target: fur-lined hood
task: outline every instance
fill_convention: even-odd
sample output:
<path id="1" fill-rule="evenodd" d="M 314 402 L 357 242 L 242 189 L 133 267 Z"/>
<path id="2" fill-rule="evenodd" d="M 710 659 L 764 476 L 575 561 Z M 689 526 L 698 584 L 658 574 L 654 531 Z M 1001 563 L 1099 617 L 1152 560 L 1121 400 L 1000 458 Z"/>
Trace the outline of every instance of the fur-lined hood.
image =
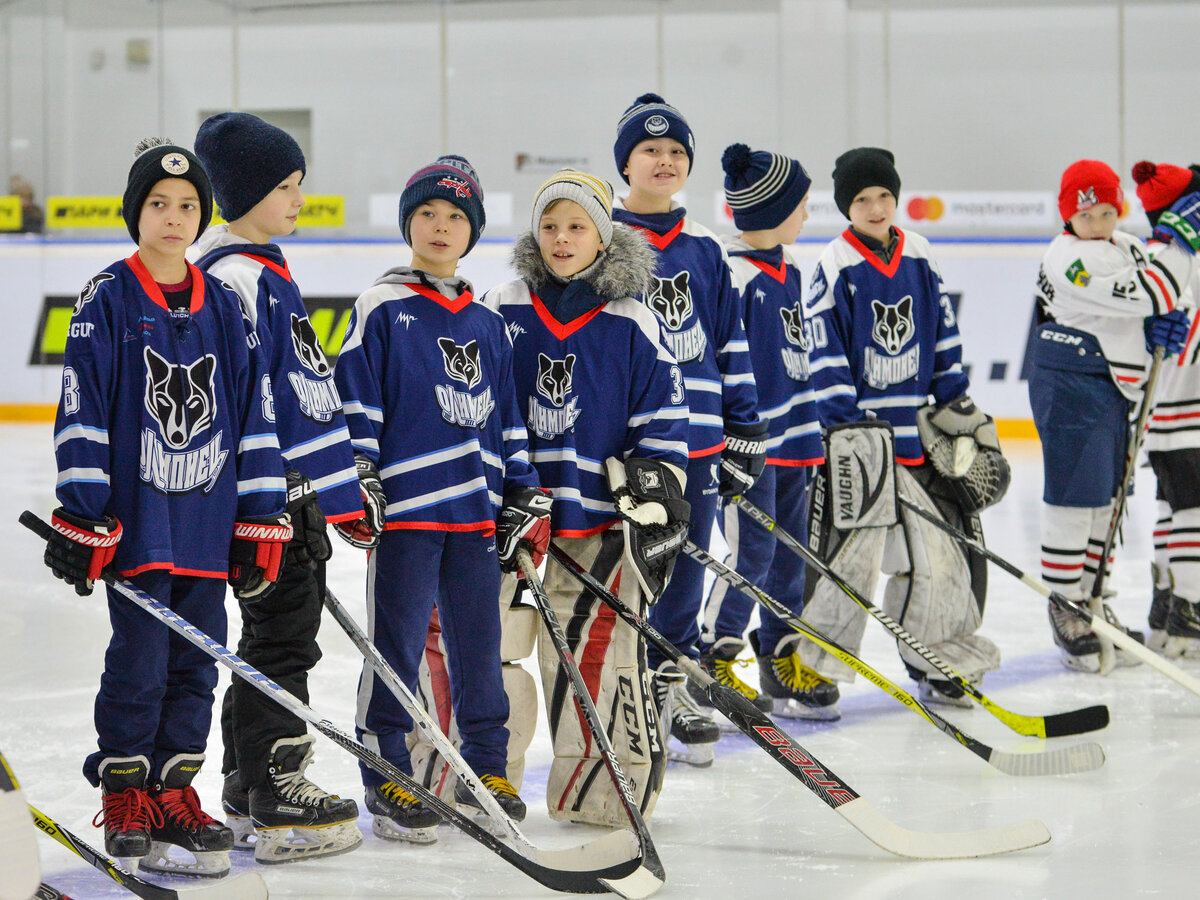
<path id="1" fill-rule="evenodd" d="M 621 223 L 614 223 L 612 241 L 591 266 L 574 276 L 571 280 L 584 280 L 605 302 L 637 297 L 647 291 L 657 265 L 657 256 L 647 241 L 631 227 Z M 543 260 L 535 235 L 527 231 L 515 242 L 510 261 L 518 274 L 536 292 L 552 280 L 565 283 L 550 272 Z"/>

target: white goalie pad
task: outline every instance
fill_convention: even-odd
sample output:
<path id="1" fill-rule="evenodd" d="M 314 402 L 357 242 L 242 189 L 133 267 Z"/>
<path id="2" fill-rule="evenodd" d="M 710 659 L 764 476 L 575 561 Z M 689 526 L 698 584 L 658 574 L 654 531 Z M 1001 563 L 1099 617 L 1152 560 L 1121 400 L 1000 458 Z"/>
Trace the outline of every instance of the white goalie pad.
<path id="1" fill-rule="evenodd" d="M 886 527 L 896 524 L 897 511 L 893 432 L 889 423 L 881 420 L 864 420 L 828 429 L 827 437 L 828 498 L 834 526 L 841 530 Z"/>

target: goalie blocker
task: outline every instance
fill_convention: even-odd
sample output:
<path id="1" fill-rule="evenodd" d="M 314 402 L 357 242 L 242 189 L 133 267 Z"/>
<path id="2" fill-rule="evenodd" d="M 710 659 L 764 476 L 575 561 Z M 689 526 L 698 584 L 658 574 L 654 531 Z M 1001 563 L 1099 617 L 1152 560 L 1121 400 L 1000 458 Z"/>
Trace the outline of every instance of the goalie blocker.
<path id="1" fill-rule="evenodd" d="M 657 460 L 632 457 L 623 462 L 614 456 L 605 460 L 607 481 L 621 519 L 625 540 L 625 555 L 649 601 L 653 603 L 661 594 L 671 576 L 676 559 L 687 537 L 690 505 L 684 498 L 685 473 L 673 465 Z"/>

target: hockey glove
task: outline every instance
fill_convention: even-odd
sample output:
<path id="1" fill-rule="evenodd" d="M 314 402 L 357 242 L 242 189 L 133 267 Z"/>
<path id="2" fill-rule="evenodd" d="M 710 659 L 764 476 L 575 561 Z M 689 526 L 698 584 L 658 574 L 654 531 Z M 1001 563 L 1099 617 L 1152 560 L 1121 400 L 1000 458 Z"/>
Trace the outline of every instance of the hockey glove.
<path id="1" fill-rule="evenodd" d="M 228 580 L 238 600 L 251 601 L 262 599 L 272 590 L 279 575 L 286 548 L 294 535 L 288 514 L 278 516 L 256 518 L 235 522 L 233 537 L 230 548 Z"/>
<path id="2" fill-rule="evenodd" d="M 1147 350 L 1153 354 L 1156 347 L 1163 347 L 1166 357 L 1178 354 L 1186 344 L 1191 323 L 1186 312 L 1177 308 L 1168 313 L 1145 318 L 1144 327 Z"/>
<path id="3" fill-rule="evenodd" d="M 496 522 L 496 539 L 497 553 L 502 571 L 512 573 L 519 571 L 516 555 L 518 549 L 524 549 L 529 553 L 535 567 L 541 564 L 547 550 L 550 538 L 550 516 L 553 499 L 549 492 L 540 488 L 523 488 L 511 492 L 506 497 Z"/>
<path id="4" fill-rule="evenodd" d="M 1189 193 L 1176 200 L 1172 206 L 1161 214 L 1158 222 L 1153 231 L 1153 238 L 1164 243 L 1174 242 L 1193 256 L 1200 248 L 1200 193 Z"/>
<path id="5" fill-rule="evenodd" d="M 310 479 L 293 469 L 286 471 L 287 487 L 287 511 L 293 527 L 293 541 L 289 548 L 295 561 L 302 566 L 328 560 L 332 554 L 332 549 L 328 536 L 326 519 L 321 509 L 316 491 Z"/>
<path id="6" fill-rule="evenodd" d="M 379 473 L 375 463 L 366 456 L 356 455 L 355 460 L 365 514 L 363 518 L 339 522 L 334 525 L 338 534 L 352 546 L 368 550 L 375 548 L 384 529 L 386 518 L 386 498 Z"/>
<path id="7" fill-rule="evenodd" d="M 764 420 L 750 425 L 726 423 L 724 436 L 725 446 L 722 452 L 718 493 L 723 497 L 734 497 L 743 494 L 751 488 L 763 471 L 766 452 L 766 435 L 769 427 Z"/>
<path id="8" fill-rule="evenodd" d="M 928 459 L 936 471 L 944 477 L 961 509 L 968 514 L 974 514 L 998 502 L 1005 494 L 1011 481 L 1011 469 L 1001 451 L 994 420 L 977 408 L 971 399 L 965 395 L 944 405 L 922 407 L 917 414 L 918 433 Z"/>
<path id="9" fill-rule="evenodd" d="M 51 524 L 56 533 L 47 542 L 44 560 L 55 576 L 72 585 L 80 597 L 92 594 L 94 582 L 111 563 L 115 555 L 116 546 L 122 535 L 122 526 L 113 516 L 106 516 L 104 521 L 94 521 L 69 514 L 61 506 L 52 513 Z"/>
<path id="10" fill-rule="evenodd" d="M 625 555 L 649 601 L 653 604 L 661 594 L 672 573 L 676 557 L 686 541 L 689 526 L 690 504 L 683 499 L 685 475 L 675 466 L 658 460 L 631 458 L 623 462 L 614 456 L 605 460 L 607 481 L 621 519 L 625 538 Z"/>

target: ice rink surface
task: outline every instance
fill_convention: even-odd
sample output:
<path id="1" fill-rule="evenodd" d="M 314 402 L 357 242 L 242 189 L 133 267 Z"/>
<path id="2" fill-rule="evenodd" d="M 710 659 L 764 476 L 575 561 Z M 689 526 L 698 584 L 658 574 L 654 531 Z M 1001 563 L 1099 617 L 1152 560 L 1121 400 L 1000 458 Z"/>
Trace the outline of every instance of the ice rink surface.
<path id="1" fill-rule="evenodd" d="M 781 721 L 795 739 L 893 822 L 920 831 L 961 831 L 1040 818 L 1054 837 L 1048 845 L 1010 855 L 972 861 L 916 862 L 893 857 L 872 844 L 741 734 L 721 738 L 712 769 L 672 765 L 650 827 L 669 877 L 662 898 L 806 897 L 837 900 L 1189 897 L 1200 883 L 1200 766 L 1200 699 L 1146 666 L 1120 669 L 1107 678 L 1070 673 L 1059 664 L 1042 598 L 993 566 L 983 633 L 1000 644 L 1005 662 L 981 686 L 986 695 L 1013 712 L 1042 715 L 1105 702 L 1113 717 L 1107 730 L 1045 741 L 1018 736 L 982 709 L 946 711 L 945 716 L 972 736 L 1000 750 L 1025 753 L 1096 739 L 1108 756 L 1098 771 L 1070 776 L 1016 777 L 1003 774 L 862 679 L 842 688 L 842 721 L 826 725 Z M 102 846 L 102 833 L 90 825 L 100 798 L 79 773 L 82 760 L 94 745 L 91 714 L 109 628 L 102 593 L 81 599 L 43 568 L 40 544 L 15 521 L 25 507 L 46 517 L 54 505 L 51 430 L 48 425 L 0 426 L 0 509 L 4 551 L 0 582 L 0 745 L 21 780 L 29 800 L 95 846 Z M 450 826 L 441 827 L 437 845 L 422 847 L 385 843 L 370 834 L 369 817 L 363 814 L 364 846 L 345 856 L 261 869 L 274 898 L 535 898 L 553 895 Z M 990 547 L 1036 576 L 1041 476 L 1037 444 L 1010 441 L 1006 448 L 1014 464 L 1014 484 L 1003 504 L 984 515 Z M 1143 468 L 1114 574 L 1115 609 L 1123 621 L 1144 629 L 1149 602 L 1154 476 Z M 354 694 L 360 663 L 356 650 L 327 616 L 321 638 L 324 655 L 312 679 L 312 706 L 342 728 L 352 731 Z M 558 848 L 584 842 L 597 831 L 550 822 L 544 808 L 544 784 L 550 757 L 549 735 L 541 722 L 521 792 L 531 811 L 524 831 L 536 844 Z M 44 879 L 77 899 L 131 896 L 55 843 L 40 840 Z M 361 800 L 356 761 L 320 736 L 310 775 L 323 787 Z M 336 540 L 329 585 L 363 622 L 363 558 Z M 906 689 L 913 688 L 884 629 L 869 621 L 863 658 Z M 208 765 L 196 782 L 206 809 L 219 812 L 219 732 L 213 728 Z M 256 865 L 248 856 L 234 854 L 235 872 Z M 193 884 L 185 879 L 162 880 L 181 890 Z M 1200 662 L 1183 662 L 1189 673 L 1200 677 Z"/>

